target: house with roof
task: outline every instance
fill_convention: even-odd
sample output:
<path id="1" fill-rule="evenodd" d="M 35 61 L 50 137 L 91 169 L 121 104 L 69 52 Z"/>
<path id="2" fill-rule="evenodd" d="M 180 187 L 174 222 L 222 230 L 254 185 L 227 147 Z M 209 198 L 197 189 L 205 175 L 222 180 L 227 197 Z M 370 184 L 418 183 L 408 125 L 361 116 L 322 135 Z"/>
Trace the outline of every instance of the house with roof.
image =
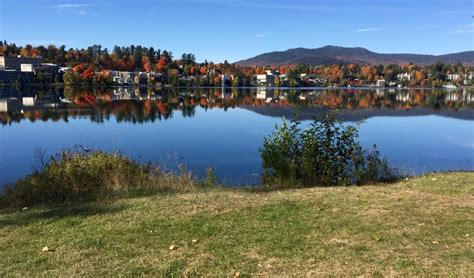
<path id="1" fill-rule="evenodd" d="M 258 74 L 256 75 L 257 83 L 258 85 L 269 86 L 273 86 L 275 81 L 275 77 L 272 72 L 271 70 L 267 70 L 266 69 L 265 74 Z"/>

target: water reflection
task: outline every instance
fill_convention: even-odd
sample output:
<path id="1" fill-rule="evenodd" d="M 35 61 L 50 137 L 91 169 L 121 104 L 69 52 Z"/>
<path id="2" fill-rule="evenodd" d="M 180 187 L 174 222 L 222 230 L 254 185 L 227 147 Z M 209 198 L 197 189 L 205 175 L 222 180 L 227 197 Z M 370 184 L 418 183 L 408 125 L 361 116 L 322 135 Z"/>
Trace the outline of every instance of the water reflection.
<path id="1" fill-rule="evenodd" d="M 427 115 L 432 114 L 463 119 L 474 119 L 474 92 L 467 89 L 455 91 L 413 89 L 409 90 L 381 89 L 374 90 L 362 89 L 316 89 L 312 90 L 247 88 L 241 89 L 219 88 L 183 89 L 173 88 L 156 91 L 145 88 L 112 88 L 104 89 L 57 88 L 42 90 L 27 89 L 20 91 L 13 89 L 0 89 L 0 120 L 3 126 L 25 120 L 34 121 L 62 121 L 67 122 L 70 117 L 87 117 L 94 122 L 108 121 L 112 115 L 118 122 L 144 123 L 171 119 L 174 113 L 179 113 L 184 117 L 194 117 L 197 106 L 204 109 L 229 109 L 241 107 L 263 115 L 278 117 L 285 116 L 290 117 L 297 114 L 299 118 L 306 119 L 316 116 L 330 109 L 341 109 L 341 120 L 355 121 L 376 116 L 419 115 Z"/>
<path id="2" fill-rule="evenodd" d="M 229 184 L 244 184 L 257 182 L 261 167 L 259 152 L 264 136 L 272 132 L 281 116 L 292 117 L 296 114 L 301 120 L 309 119 L 333 108 L 341 109 L 340 118 L 345 121 L 368 120 L 361 127 L 359 140 L 366 149 L 377 143 L 382 155 L 394 166 L 413 174 L 443 170 L 473 170 L 474 154 L 474 92 L 467 90 L 452 91 L 440 90 L 422 90 L 314 89 L 308 90 L 248 88 L 244 89 L 216 88 L 193 89 L 181 88 L 167 88 L 161 91 L 127 88 L 91 89 L 68 88 L 64 89 L 25 90 L 4 89 L 0 91 L 0 184 L 22 177 L 32 171 L 35 150 L 40 148 L 50 155 L 78 144 L 109 151 L 121 151 L 126 155 L 142 161 L 162 163 L 171 150 L 185 162 L 191 170 L 202 173 L 209 166 L 214 167 L 222 181 Z M 310 121 L 303 121 L 304 126 Z"/>

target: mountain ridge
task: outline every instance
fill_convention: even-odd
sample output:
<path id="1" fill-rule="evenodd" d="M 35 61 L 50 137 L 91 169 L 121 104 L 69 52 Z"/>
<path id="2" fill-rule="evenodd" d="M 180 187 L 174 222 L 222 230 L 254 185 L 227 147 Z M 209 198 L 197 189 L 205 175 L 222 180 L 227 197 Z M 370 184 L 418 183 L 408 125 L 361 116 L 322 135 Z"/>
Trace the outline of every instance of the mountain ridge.
<path id="1" fill-rule="evenodd" d="M 251 58 L 234 62 L 239 65 L 248 66 L 284 65 L 299 64 L 317 65 L 346 64 L 354 63 L 361 64 L 407 64 L 411 63 L 421 65 L 434 64 L 438 62 L 449 63 L 456 63 L 460 62 L 466 65 L 474 65 L 474 51 L 466 51 L 439 55 L 421 54 L 399 53 L 380 53 L 374 52 L 362 47 L 346 47 L 328 45 L 318 48 L 293 48 L 282 51 L 276 51 L 264 53 Z"/>

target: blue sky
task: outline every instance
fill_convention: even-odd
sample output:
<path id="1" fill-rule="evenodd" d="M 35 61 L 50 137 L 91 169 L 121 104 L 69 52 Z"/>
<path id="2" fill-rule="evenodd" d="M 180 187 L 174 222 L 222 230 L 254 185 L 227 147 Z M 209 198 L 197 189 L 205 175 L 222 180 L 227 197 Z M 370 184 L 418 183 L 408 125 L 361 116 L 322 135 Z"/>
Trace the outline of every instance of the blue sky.
<path id="1" fill-rule="evenodd" d="M 226 59 L 230 62 L 271 51 L 300 47 L 314 48 L 326 45 L 334 45 L 351 47 L 358 46 L 385 53 L 410 53 L 443 54 L 474 49 L 474 5 L 472 0 L 376 0 L 331 0 L 318 1 L 300 0 L 129 0 L 0 0 L 0 39 L 19 44 L 64 44 L 68 47 L 80 48 L 95 44 L 99 44 L 110 49 L 115 45 L 139 44 L 172 51 L 176 57 L 184 52 L 194 53 L 199 61 L 206 59 L 218 62 Z"/>

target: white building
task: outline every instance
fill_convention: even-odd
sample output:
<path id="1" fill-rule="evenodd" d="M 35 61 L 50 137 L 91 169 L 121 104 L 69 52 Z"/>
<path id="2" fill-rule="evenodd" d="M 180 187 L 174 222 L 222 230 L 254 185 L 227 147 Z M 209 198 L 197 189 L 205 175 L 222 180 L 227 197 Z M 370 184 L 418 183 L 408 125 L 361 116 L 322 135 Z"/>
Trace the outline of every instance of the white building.
<path id="1" fill-rule="evenodd" d="M 221 76 L 222 86 L 225 86 L 230 83 L 233 79 L 233 75 L 223 74 Z"/>
<path id="2" fill-rule="evenodd" d="M 35 98 L 33 97 L 24 97 L 23 96 L 22 101 L 23 106 L 34 106 L 35 104 Z"/>
<path id="3" fill-rule="evenodd" d="M 21 72 L 33 72 L 34 70 L 34 68 L 32 64 L 21 64 Z"/>
<path id="4" fill-rule="evenodd" d="M 8 112 L 8 100 L 5 98 L 1 98 L 0 101 L 0 112 Z"/>
<path id="5" fill-rule="evenodd" d="M 447 80 L 451 81 L 455 81 L 459 79 L 461 79 L 462 75 L 460 74 L 448 74 L 446 75 L 447 79 Z"/>
<path id="6" fill-rule="evenodd" d="M 24 64 L 41 65 L 44 59 L 40 58 L 28 58 L 19 56 L 15 57 L 10 57 L 0 56 L 0 70 L 6 70 L 10 69 L 20 71 L 21 69 L 21 65 Z"/>
<path id="7" fill-rule="evenodd" d="M 272 86 L 274 85 L 275 77 L 271 71 L 272 70 L 266 70 L 266 73 L 264 74 L 259 74 L 256 76 L 257 80 L 257 82 L 259 85 Z"/>
<path id="8" fill-rule="evenodd" d="M 14 98 L 1 98 L 0 101 L 0 112 L 6 112 L 19 110 L 21 107 L 20 103 L 19 103 L 18 99 Z"/>
<path id="9" fill-rule="evenodd" d="M 412 77 L 413 78 L 412 74 L 408 73 L 401 73 L 397 75 L 397 79 L 400 81 L 407 80 L 407 81 L 411 81 Z"/>

